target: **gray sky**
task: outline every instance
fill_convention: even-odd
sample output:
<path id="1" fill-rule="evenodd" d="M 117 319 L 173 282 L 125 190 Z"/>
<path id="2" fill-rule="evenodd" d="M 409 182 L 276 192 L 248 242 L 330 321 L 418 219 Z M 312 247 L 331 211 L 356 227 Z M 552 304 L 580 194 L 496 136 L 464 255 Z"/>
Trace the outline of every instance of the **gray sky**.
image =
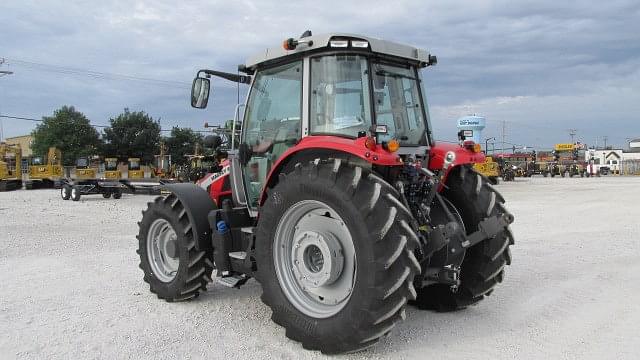
<path id="1" fill-rule="evenodd" d="M 218 123 L 232 116 L 236 101 L 236 85 L 214 80 L 214 96 L 207 111 L 191 109 L 188 102 L 190 83 L 197 69 L 206 67 L 231 72 L 250 55 L 266 47 L 277 46 L 286 38 L 299 36 L 306 28 L 315 32 L 354 32 L 423 47 L 438 56 L 439 64 L 424 73 L 434 129 L 438 139 L 455 139 L 455 119 L 466 114 L 477 113 L 487 117 L 488 126 L 484 137 L 500 135 L 502 121 L 506 121 L 507 142 L 544 147 L 569 140 L 568 129 L 578 128 L 578 139 L 593 145 L 598 137 L 608 136 L 609 143 L 622 145 L 628 137 L 640 137 L 640 3 L 636 0 L 618 0 L 581 2 L 541 1 L 433 1 L 353 2 L 326 0 L 321 2 L 239 1 L 48 1 L 4 0 L 0 6 L 0 55 L 9 63 L 0 68 L 16 72 L 0 78 L 0 112 L 5 115 L 40 118 L 63 105 L 72 105 L 87 115 L 94 124 L 104 124 L 126 107 L 147 112 L 168 129 L 173 125 L 202 129 L 203 122 Z M 5 137 L 28 133 L 36 123 L 3 119 Z M 162 80 L 158 82 L 72 71 L 68 68 Z"/>

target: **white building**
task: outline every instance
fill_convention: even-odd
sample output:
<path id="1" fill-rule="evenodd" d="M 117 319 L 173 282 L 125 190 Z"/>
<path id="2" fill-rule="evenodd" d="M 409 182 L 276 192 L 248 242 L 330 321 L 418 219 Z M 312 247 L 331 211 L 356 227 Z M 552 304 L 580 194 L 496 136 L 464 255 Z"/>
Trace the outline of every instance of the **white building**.
<path id="1" fill-rule="evenodd" d="M 594 171 L 598 171 L 601 166 L 608 166 L 612 172 L 616 173 L 620 171 L 620 165 L 625 162 L 640 162 L 640 148 L 639 146 L 637 151 L 630 145 L 631 152 L 620 149 L 609 149 L 605 150 L 601 149 L 590 149 L 585 152 L 585 160 L 588 164 L 592 157 L 594 161 Z M 637 142 L 640 144 L 640 138 Z"/>

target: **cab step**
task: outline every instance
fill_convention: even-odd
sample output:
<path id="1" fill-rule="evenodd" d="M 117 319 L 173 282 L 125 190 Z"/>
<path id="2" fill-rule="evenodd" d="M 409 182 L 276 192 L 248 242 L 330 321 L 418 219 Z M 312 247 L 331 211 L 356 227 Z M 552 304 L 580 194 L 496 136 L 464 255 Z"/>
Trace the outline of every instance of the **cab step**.
<path id="1" fill-rule="evenodd" d="M 238 288 L 245 283 L 248 279 L 248 277 L 244 275 L 240 275 L 239 274 L 235 275 L 227 276 L 219 278 L 218 277 L 218 282 L 223 285 L 232 288 L 236 287 Z"/>

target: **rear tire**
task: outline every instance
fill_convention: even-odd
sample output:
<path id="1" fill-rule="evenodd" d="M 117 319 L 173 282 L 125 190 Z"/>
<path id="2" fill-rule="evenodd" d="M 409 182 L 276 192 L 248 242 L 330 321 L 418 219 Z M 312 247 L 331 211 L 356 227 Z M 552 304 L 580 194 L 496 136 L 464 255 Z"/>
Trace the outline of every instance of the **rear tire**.
<path id="1" fill-rule="evenodd" d="M 171 193 L 166 197 L 157 197 L 154 202 L 149 202 L 139 226 L 139 233 L 137 237 L 139 244 L 138 252 L 140 259 L 139 267 L 145 272 L 143 280 L 150 285 L 150 291 L 168 302 L 189 300 L 198 296 L 201 292 L 206 291 L 206 286 L 211 280 L 213 265 L 210 252 L 196 250 L 193 228 L 183 205 L 175 194 Z M 164 243 L 160 242 L 168 233 L 168 238 Z"/>
<path id="2" fill-rule="evenodd" d="M 112 194 L 110 193 L 104 193 L 102 194 L 103 198 L 107 199 L 111 197 Z"/>
<path id="3" fill-rule="evenodd" d="M 281 175 L 278 183 L 270 190 L 261 211 L 256 233 L 257 278 L 263 286 L 262 301 L 272 309 L 272 320 L 286 329 L 286 337 L 301 342 L 304 348 L 330 354 L 359 351 L 374 344 L 383 336 L 389 333 L 396 323 L 405 317 L 406 302 L 415 298 L 414 276 L 421 270 L 413 252 L 420 244 L 411 226 L 412 218 L 409 211 L 398 200 L 398 194 L 394 188 L 377 176 L 360 167 L 350 165 L 339 159 L 324 161 L 317 160 L 305 165 L 297 164 L 294 170 L 285 176 Z M 308 202 L 321 203 L 337 215 L 337 219 L 327 212 L 332 221 L 340 222 L 349 234 L 353 248 L 353 258 L 344 250 L 345 260 L 354 258 L 352 286 L 341 300 L 325 304 L 323 297 L 312 297 L 317 288 L 308 289 L 302 284 L 305 280 L 290 277 L 275 258 L 274 243 L 282 244 L 275 239 L 275 234 L 282 234 L 279 229 L 297 217 L 288 211 Z M 328 308 L 328 315 L 309 315 L 314 301 Z M 284 233 L 295 239 L 306 232 L 302 219 L 293 231 Z M 349 270 L 338 274 L 337 280 L 326 287 L 337 286 Z M 346 231 L 337 226 L 330 234 Z M 284 254 L 293 252 L 283 244 Z M 313 215 L 309 211 L 299 219 Z M 326 237 L 322 229 L 318 232 Z M 333 272 L 333 267 L 326 272 Z"/>
<path id="4" fill-rule="evenodd" d="M 113 198 L 116 199 L 120 199 L 122 196 L 122 192 L 120 191 L 113 193 Z"/>
<path id="5" fill-rule="evenodd" d="M 458 310 L 481 301 L 485 296 L 492 293 L 496 285 L 503 281 L 505 265 L 511 265 L 511 256 L 509 248 L 513 243 L 513 235 L 507 226 L 493 238 L 488 238 L 466 250 L 465 257 L 461 265 L 460 285 L 456 292 L 451 291 L 449 286 L 441 284 L 431 285 L 418 290 L 418 297 L 414 305 L 422 309 L 434 310 L 442 312 Z M 500 194 L 495 191 L 485 178 L 476 172 L 466 167 L 461 166 L 450 174 L 447 180 L 447 187 L 443 194 L 456 208 L 461 216 L 468 235 L 478 230 L 478 223 L 488 216 L 494 216 L 504 212 L 504 200 Z"/>

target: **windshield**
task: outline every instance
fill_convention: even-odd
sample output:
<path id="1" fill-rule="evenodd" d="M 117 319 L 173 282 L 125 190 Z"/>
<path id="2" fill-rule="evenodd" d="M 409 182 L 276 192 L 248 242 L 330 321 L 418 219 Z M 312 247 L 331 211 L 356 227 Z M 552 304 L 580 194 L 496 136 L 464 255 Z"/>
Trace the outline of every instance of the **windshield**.
<path id="1" fill-rule="evenodd" d="M 77 167 L 79 168 L 83 168 L 88 167 L 88 159 L 84 158 L 79 158 L 77 161 Z"/>
<path id="2" fill-rule="evenodd" d="M 137 159 L 129 159 L 129 170 L 139 170 L 140 168 L 139 160 Z"/>
<path id="3" fill-rule="evenodd" d="M 105 169 L 108 171 L 112 171 L 117 170 L 117 160 L 115 159 L 107 159 L 105 165 Z"/>
<path id="4" fill-rule="evenodd" d="M 369 88 L 368 69 L 366 58 L 358 55 L 332 55 L 311 58 L 311 69 L 310 127 L 312 134 L 335 134 L 352 137 L 357 137 L 359 132 L 368 131 L 372 124 Z"/>
<path id="5" fill-rule="evenodd" d="M 387 141 L 394 138 L 398 140 L 401 145 L 426 145 L 424 113 L 419 91 L 419 81 L 415 68 L 408 66 L 400 66 L 373 62 L 374 102 L 375 106 L 376 124 L 387 126 L 387 134 L 379 134 L 379 141 Z"/>

